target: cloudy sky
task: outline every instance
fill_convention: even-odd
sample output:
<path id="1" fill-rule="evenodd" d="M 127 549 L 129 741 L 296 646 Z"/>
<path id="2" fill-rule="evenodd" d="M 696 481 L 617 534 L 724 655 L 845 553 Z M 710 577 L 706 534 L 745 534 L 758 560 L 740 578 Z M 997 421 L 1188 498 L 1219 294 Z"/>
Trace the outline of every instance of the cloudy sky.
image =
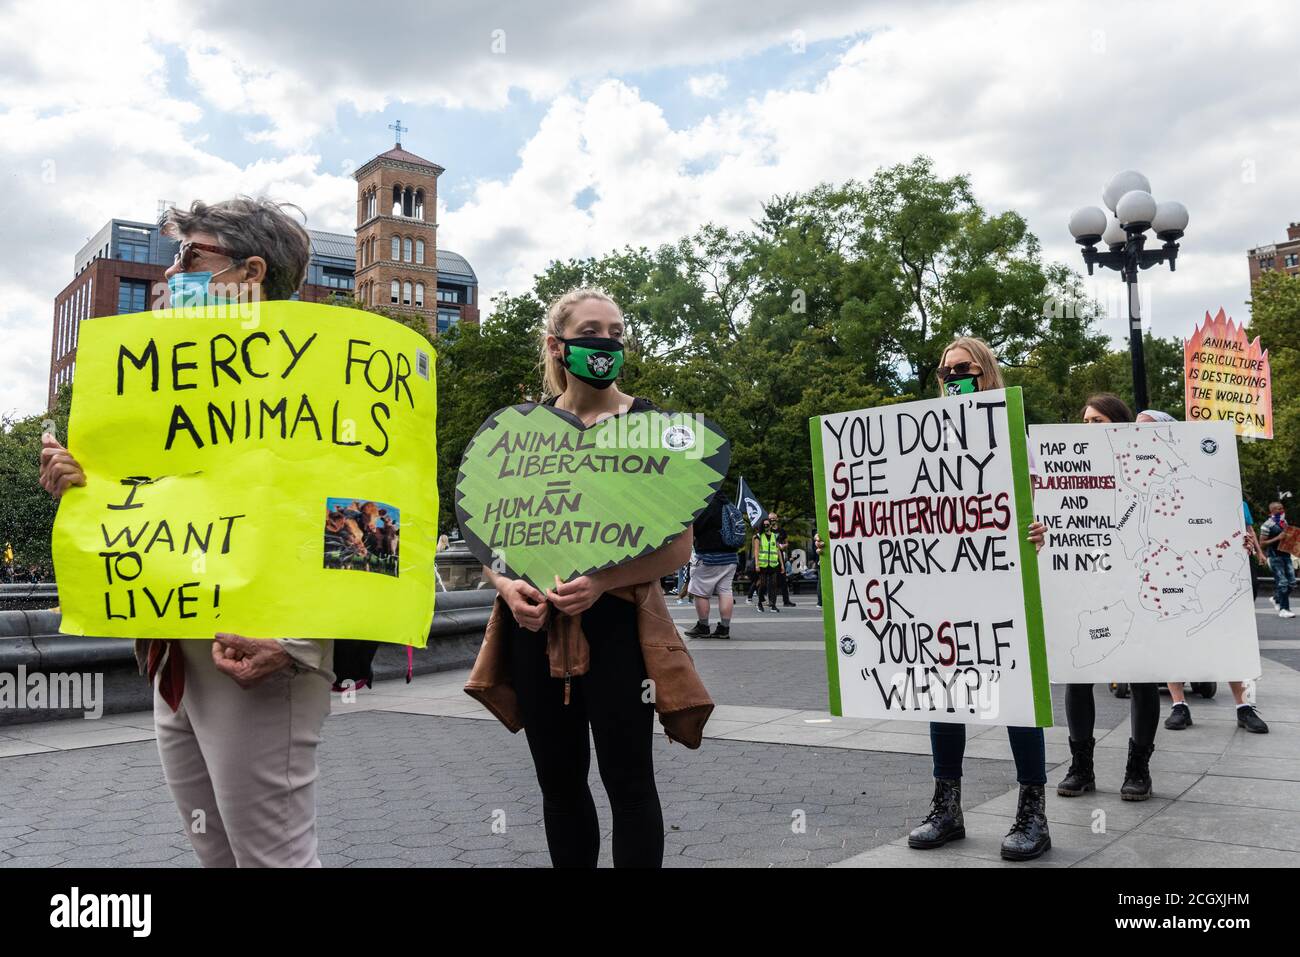
<path id="1" fill-rule="evenodd" d="M 1300 56 L 1293 18 L 1271 3 L 1103 2 L 890 3 L 768 0 L 555 2 L 279 0 L 275 3 L 114 1 L 111 19 L 100 1 L 11 0 L 0 5 L 0 215 L 0 411 L 34 412 L 44 407 L 54 296 L 71 281 L 75 251 L 110 217 L 152 219 L 159 203 L 263 193 L 302 206 L 313 228 L 352 231 L 355 214 L 354 168 L 393 144 L 388 124 L 402 120 L 405 147 L 442 165 L 439 242 L 471 259 L 485 300 L 498 290 L 523 291 L 550 260 L 676 239 L 708 220 L 744 227 L 771 194 L 869 175 L 876 169 L 927 152 L 943 175 L 968 172 L 985 208 L 1026 214 L 1050 258 L 1080 262 L 1064 225 L 1073 207 L 1096 202 L 1109 174 L 1133 166 L 1149 175 L 1157 199 L 1181 199 L 1192 214 L 1178 270 L 1144 273 L 1149 318 L 1157 335 L 1184 335 L 1207 308 L 1247 318 L 1246 248 L 1285 237 L 1286 222 L 1300 219 L 1300 108 L 1282 91 Z M 1120 308 L 1113 278 L 1091 288 Z M 1121 336 L 1124 322 L 1115 317 L 1105 329 Z"/>

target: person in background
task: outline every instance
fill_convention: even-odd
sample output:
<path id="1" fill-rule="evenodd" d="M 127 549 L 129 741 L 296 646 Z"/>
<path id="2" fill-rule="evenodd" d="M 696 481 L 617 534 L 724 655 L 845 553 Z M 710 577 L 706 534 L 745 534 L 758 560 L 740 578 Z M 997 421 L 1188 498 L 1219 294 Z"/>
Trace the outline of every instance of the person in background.
<path id="1" fill-rule="evenodd" d="M 788 588 L 788 578 L 790 563 L 790 550 L 788 534 L 782 526 L 779 515 L 771 512 L 768 517 L 771 523 L 771 530 L 775 533 L 779 552 L 779 563 L 777 567 L 775 579 L 781 590 L 782 603 L 784 607 L 794 607 L 795 603 L 790 600 Z M 771 606 L 775 607 L 775 596 L 773 595 Z"/>
<path id="2" fill-rule="evenodd" d="M 1252 733 L 1268 733 L 1269 727 L 1259 716 L 1255 707 L 1245 700 L 1246 684 L 1242 681 L 1228 681 L 1236 706 L 1238 726 Z M 1167 684 L 1172 700 L 1171 713 L 1164 723 L 1167 730 L 1182 730 L 1194 724 L 1185 697 L 1183 681 L 1177 681 Z M 1262 554 L 1248 506 L 1243 500 L 1243 514 L 1245 525 L 1243 543 L 1248 555 L 1247 560 L 1248 570 L 1251 566 L 1251 558 Z M 1144 410 L 1135 417 L 1137 423 L 1157 423 L 1177 421 L 1173 416 L 1159 410 Z M 1253 598 L 1256 588 L 1255 576 L 1252 570 L 1251 577 Z"/>
<path id="3" fill-rule="evenodd" d="M 676 603 L 680 605 L 689 603 L 687 596 L 689 585 L 691 570 L 691 566 L 694 559 L 694 553 L 692 550 L 691 560 L 681 566 L 677 571 L 677 580 Z"/>
<path id="4" fill-rule="evenodd" d="M 1288 527 L 1284 507 L 1281 502 L 1272 502 L 1269 507 L 1270 515 L 1260 530 L 1260 544 L 1264 547 L 1274 579 L 1275 593 L 1272 600 L 1274 606 L 1278 611 L 1278 617 L 1286 619 L 1294 618 L 1295 614 L 1290 609 L 1290 592 L 1296 581 L 1296 576 L 1293 557 L 1276 546 Z"/>
<path id="5" fill-rule="evenodd" d="M 135 642 L 137 663 L 154 687 L 154 717 L 162 768 L 195 853 L 204 867 L 319 867 L 315 791 L 318 774 L 317 750 L 334 680 L 332 641 L 297 639 L 252 639 L 235 634 L 217 633 L 214 640 L 144 640 Z M 169 209 L 162 232 L 179 237 L 181 247 L 166 274 L 173 305 L 204 306 L 232 300 L 218 290 L 247 292 L 255 301 L 292 299 L 306 276 L 310 251 L 309 235 L 279 204 L 242 197 L 209 205 L 196 200 L 187 211 Z M 41 485 L 56 497 L 87 480 L 77 461 L 51 436 L 45 435 L 41 457 Z M 195 323 L 203 319 L 175 317 L 158 321 Z M 196 830 L 192 825 L 201 815 L 206 827 Z"/>
<path id="6" fill-rule="evenodd" d="M 758 583 L 758 612 L 764 612 L 764 597 L 768 599 L 772 611 L 780 612 L 776 602 L 776 585 L 778 569 L 781 567 L 782 553 L 777 533 L 773 526 L 772 517 L 763 519 L 761 530 L 753 538 L 753 552 L 754 566 Z"/>
<path id="7" fill-rule="evenodd" d="M 1040 727 L 1007 727 L 1007 733 L 1020 786 L 1015 820 L 1000 847 L 1003 860 L 1022 861 L 1038 858 L 1052 846 L 1045 808 L 1046 769 L 1044 732 Z M 961 781 L 967 733 L 965 724 L 931 721 L 930 732 L 935 788 L 931 808 L 923 822 L 908 835 L 908 847 L 915 849 L 932 849 L 965 837 L 964 818 L 961 803 Z M 955 339 L 943 352 L 937 374 L 940 395 L 1001 389 L 1005 386 L 997 359 L 985 341 L 968 336 Z"/>
<path id="8" fill-rule="evenodd" d="M 708 506 L 694 522 L 694 543 L 695 557 L 690 569 L 689 591 L 694 600 L 698 620 L 695 626 L 685 632 L 686 637 L 728 639 L 734 607 L 733 583 L 737 565 L 737 551 L 725 544 L 722 537 L 724 508 L 731 502 L 725 492 L 719 489 L 714 495 Z M 709 632 L 710 601 L 716 594 L 718 602 L 720 617 L 716 630 Z"/>
<path id="9" fill-rule="evenodd" d="M 820 532 L 814 531 L 813 540 L 813 545 L 815 557 L 814 562 L 814 567 L 818 575 L 817 596 L 817 606 L 822 607 L 823 603 L 820 582 L 820 567 L 824 545 L 819 533 Z"/>

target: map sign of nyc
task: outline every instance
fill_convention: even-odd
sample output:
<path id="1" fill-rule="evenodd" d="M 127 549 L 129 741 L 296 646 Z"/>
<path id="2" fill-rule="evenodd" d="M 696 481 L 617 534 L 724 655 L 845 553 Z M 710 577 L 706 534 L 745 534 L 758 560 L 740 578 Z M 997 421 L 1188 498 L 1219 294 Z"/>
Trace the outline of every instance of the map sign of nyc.
<path id="1" fill-rule="evenodd" d="M 1190 616 L 1186 635 L 1195 636 L 1227 609 L 1250 581 L 1242 567 L 1246 560 L 1235 494 L 1226 495 L 1230 508 L 1223 508 L 1226 488 L 1212 479 L 1200 478 L 1179 451 L 1170 428 L 1140 429 L 1109 427 L 1106 434 L 1117 466 L 1116 477 L 1121 493 L 1116 496 L 1114 524 L 1121 546 L 1136 570 L 1135 594 L 1114 604 L 1081 613 L 1077 644 L 1071 653 L 1077 666 L 1095 664 L 1126 642 L 1139 615 L 1151 624 Z M 1181 547 L 1177 540 L 1189 521 L 1216 529 L 1215 541 L 1196 548 Z M 1207 440 L 1191 454 L 1213 455 L 1214 442 Z M 1224 526 L 1218 518 L 1224 510 L 1233 519 Z"/>
<path id="2" fill-rule="evenodd" d="M 727 472 L 731 443 L 711 422 L 694 415 L 648 410 L 610 417 L 588 428 L 575 416 L 551 406 L 529 403 L 500 409 L 485 421 L 465 450 L 456 487 L 456 516 L 471 552 L 485 564 L 512 578 L 522 578 L 541 591 L 554 587 L 556 575 L 564 582 L 651 553 L 679 534 L 703 512 Z"/>

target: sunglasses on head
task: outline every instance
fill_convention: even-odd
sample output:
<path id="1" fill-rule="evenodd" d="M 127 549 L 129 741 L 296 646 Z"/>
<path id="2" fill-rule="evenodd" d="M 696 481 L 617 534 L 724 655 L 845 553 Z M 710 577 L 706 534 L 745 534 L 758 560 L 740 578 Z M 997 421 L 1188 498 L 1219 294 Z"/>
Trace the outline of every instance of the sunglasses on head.
<path id="1" fill-rule="evenodd" d="M 235 262 L 240 261 L 241 257 L 237 256 L 233 251 L 218 245 L 189 241 L 181 243 L 180 247 L 174 258 L 174 264 L 178 264 L 182 270 L 189 270 L 192 265 L 196 251 L 204 251 L 224 256 Z"/>
<path id="2" fill-rule="evenodd" d="M 937 374 L 940 379 L 945 379 L 950 375 L 967 375 L 980 370 L 979 364 L 972 361 L 962 361 L 949 366 L 944 364 L 938 367 Z"/>

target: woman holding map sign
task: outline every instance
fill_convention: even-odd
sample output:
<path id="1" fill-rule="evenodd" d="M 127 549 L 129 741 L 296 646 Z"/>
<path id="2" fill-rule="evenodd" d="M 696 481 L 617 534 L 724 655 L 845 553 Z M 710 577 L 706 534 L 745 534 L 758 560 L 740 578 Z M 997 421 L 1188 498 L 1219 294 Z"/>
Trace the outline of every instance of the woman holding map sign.
<path id="1" fill-rule="evenodd" d="M 1051 847 L 1045 804 L 1046 771 L 1044 734 L 1040 727 L 1007 727 L 1020 790 L 1016 818 L 1002 844 L 1001 855 L 1005 860 L 1020 861 L 1035 859 Z M 961 779 L 966 740 L 966 725 L 958 723 L 931 722 L 930 737 L 936 786 L 929 815 L 909 834 L 908 845 L 916 849 L 933 849 L 965 836 L 964 821 L 961 805 Z M 937 373 L 941 395 L 955 395 L 1005 388 L 998 361 L 983 339 L 964 337 L 956 339 L 944 352 Z"/>
<path id="2" fill-rule="evenodd" d="M 613 862 L 616 867 L 661 867 L 664 845 L 663 818 L 654 776 L 651 727 L 656 708 L 669 690 L 641 646 L 646 620 L 661 621 L 680 645 L 657 582 L 689 560 L 693 538 L 689 529 L 649 554 L 556 584 L 544 591 L 485 565 L 484 576 L 501 596 L 466 690 L 492 706 L 484 695 L 497 683 L 511 684 L 543 796 L 543 814 L 549 854 L 555 867 L 596 867 L 600 846 L 600 829 L 588 777 L 593 737 L 600 774 L 611 802 L 613 821 Z M 548 404 L 580 420 L 585 429 L 606 418 L 653 409 L 651 403 L 624 393 L 614 384 L 623 360 L 624 320 L 618 305 L 605 293 L 581 288 L 563 295 L 549 307 L 540 353 Z M 573 657 L 586 660 L 586 671 L 573 667 Z M 675 664 L 689 664 L 689 654 L 682 654 Z M 635 587 L 637 604 L 625 598 Z"/>
<path id="3" fill-rule="evenodd" d="M 136 640 L 136 658 L 154 688 L 154 718 L 161 765 L 196 855 L 204 867 L 263 866 L 318 867 L 315 786 L 318 771 L 316 750 L 329 708 L 334 665 L 333 642 L 301 639 L 257 640 L 221 632 L 213 640 Z M 277 203 L 243 197 L 209 205 L 196 200 L 189 210 L 169 209 L 163 231 L 180 239 L 179 251 L 166 274 L 172 307 L 291 299 L 305 278 L 310 251 L 309 235 Z M 40 483 L 55 497 L 86 481 L 82 468 L 52 435 L 43 436 Z"/>
<path id="4" fill-rule="evenodd" d="M 1131 732 L 1125 778 L 1121 788 L 1121 799 L 1141 802 L 1151 797 L 1152 787 L 1149 765 L 1159 721 L 1160 706 L 1158 686 L 1154 683 L 1130 683 L 1130 708 Z M 1065 704 L 1072 761 L 1066 776 L 1056 788 L 1060 796 L 1073 797 L 1095 790 L 1094 757 L 1095 702 L 1093 685 L 1072 683 L 1066 686 Z M 1099 393 L 1089 398 L 1080 414 L 1083 421 L 1089 424 L 1131 423 L 1135 421 L 1132 411 L 1121 399 L 1111 393 Z M 1045 524 L 1036 521 L 1030 525 L 1029 536 L 1038 548 L 1042 548 L 1047 530 Z"/>

